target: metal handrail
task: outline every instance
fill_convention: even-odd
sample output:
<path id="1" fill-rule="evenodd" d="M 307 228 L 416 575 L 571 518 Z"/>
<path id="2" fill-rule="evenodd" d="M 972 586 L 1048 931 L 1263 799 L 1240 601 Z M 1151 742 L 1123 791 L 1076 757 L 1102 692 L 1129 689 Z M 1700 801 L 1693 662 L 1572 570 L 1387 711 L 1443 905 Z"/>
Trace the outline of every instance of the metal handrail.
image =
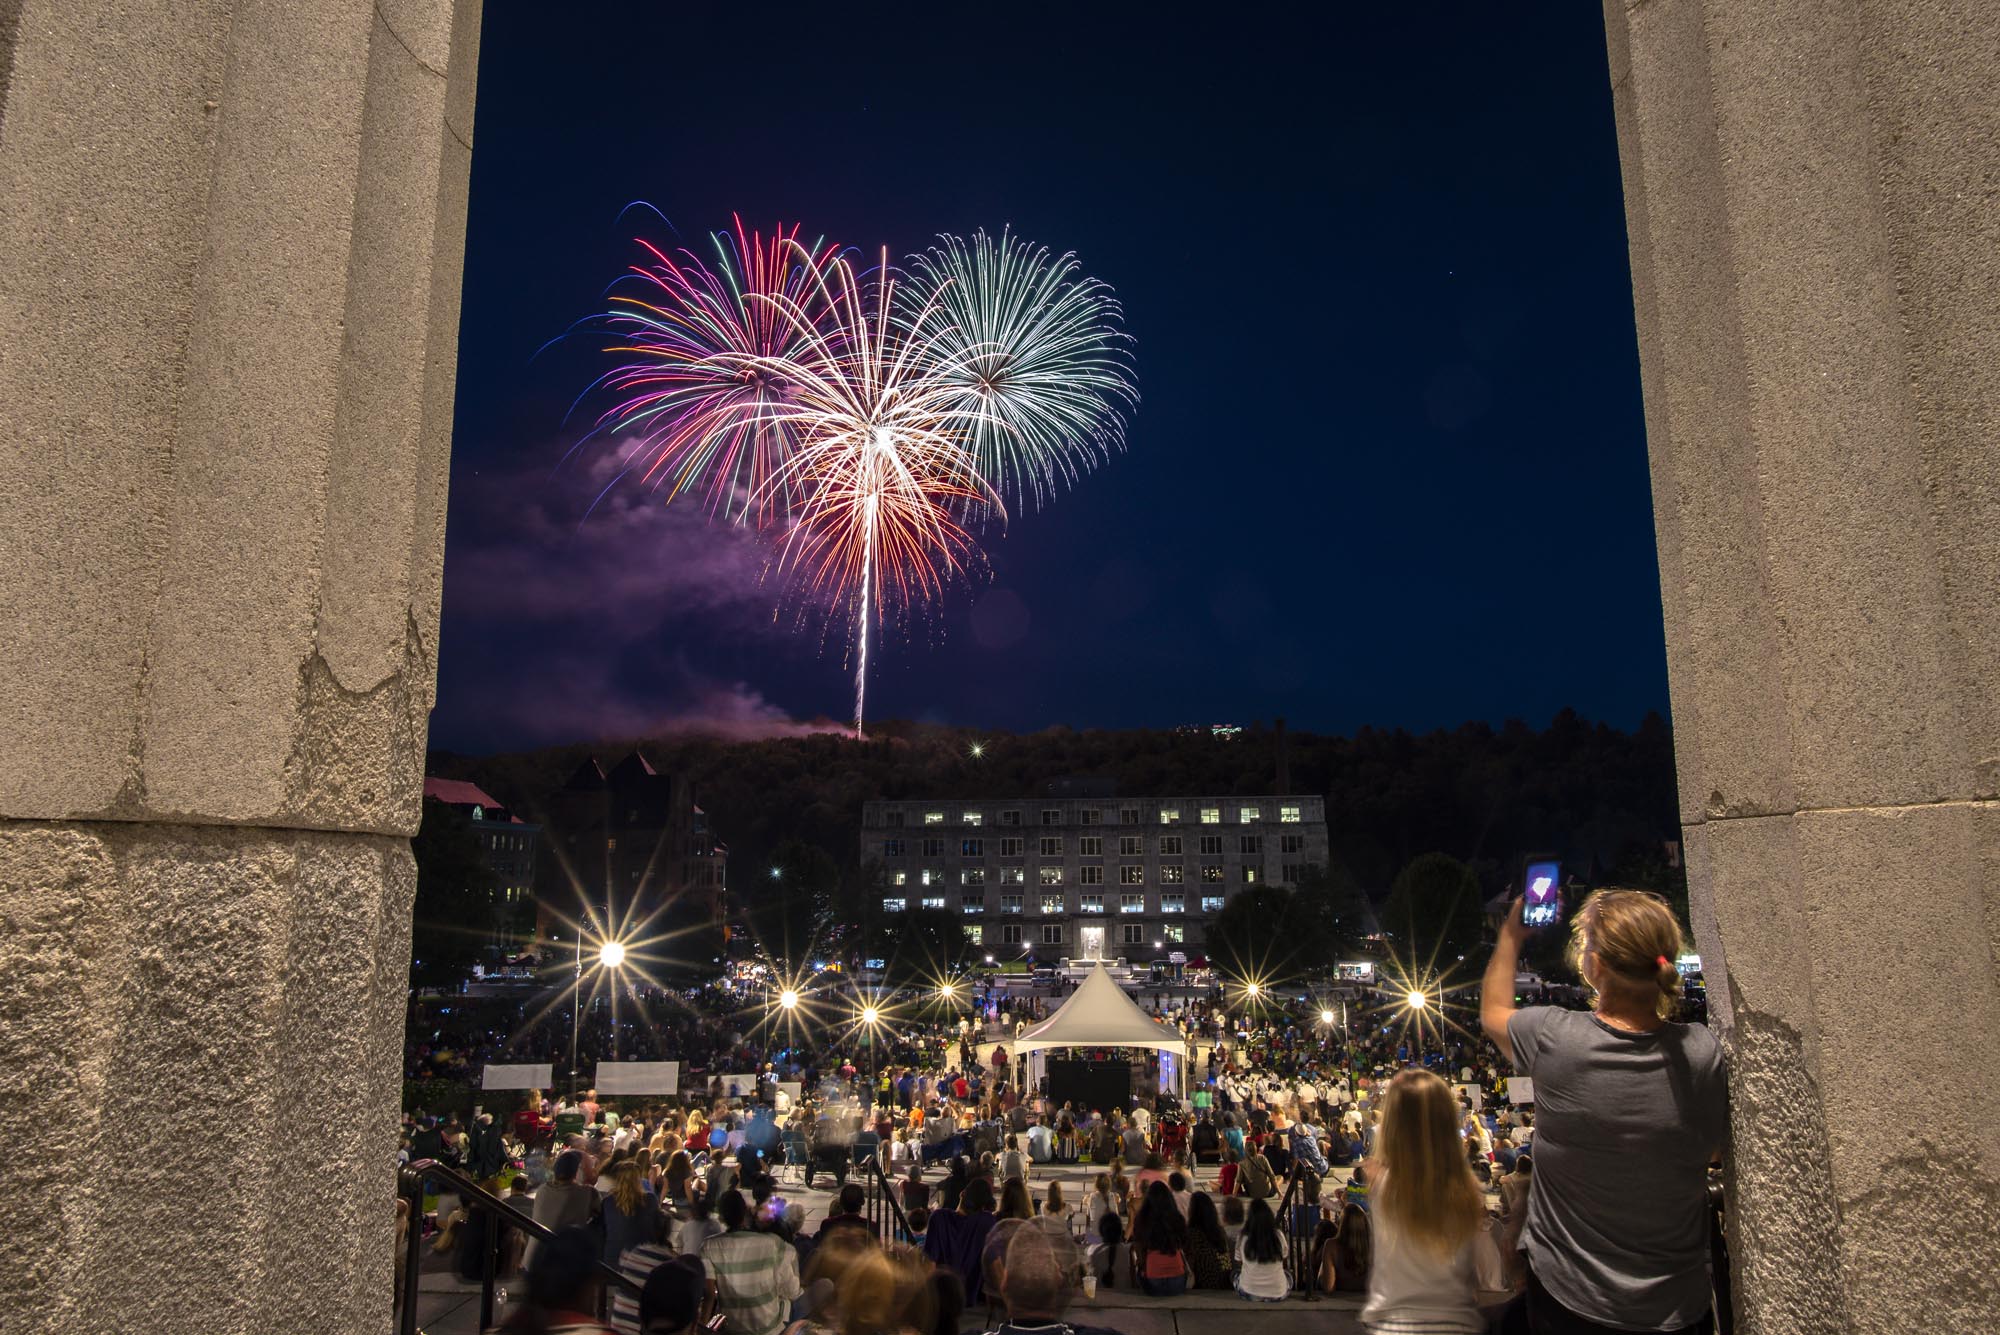
<path id="1" fill-rule="evenodd" d="M 403 1302 L 397 1325 L 400 1335 L 417 1335 L 416 1313 L 420 1290 L 420 1268 L 423 1240 L 421 1222 L 425 1182 L 436 1180 L 451 1188 L 463 1200 L 472 1200 L 485 1207 L 484 1236 L 481 1243 L 481 1330 L 493 1326 L 500 1226 L 503 1214 L 510 1226 L 543 1241 L 555 1238 L 557 1233 L 458 1170 L 435 1160 L 417 1160 L 405 1166 L 398 1175 L 401 1194 L 411 1202 L 408 1236 L 403 1259 Z M 603 1277 L 636 1296 L 641 1287 L 612 1265 L 599 1259 L 594 1262 Z"/>
<path id="2" fill-rule="evenodd" d="M 877 1201 L 886 1201 L 900 1237 L 909 1237 L 908 1221 L 889 1179 L 883 1171 L 878 1155 L 868 1155 L 864 1160 L 863 1181 L 868 1190 L 868 1204 L 872 1223 L 880 1238 L 883 1221 Z M 891 1237 L 882 1241 L 893 1241 Z"/>

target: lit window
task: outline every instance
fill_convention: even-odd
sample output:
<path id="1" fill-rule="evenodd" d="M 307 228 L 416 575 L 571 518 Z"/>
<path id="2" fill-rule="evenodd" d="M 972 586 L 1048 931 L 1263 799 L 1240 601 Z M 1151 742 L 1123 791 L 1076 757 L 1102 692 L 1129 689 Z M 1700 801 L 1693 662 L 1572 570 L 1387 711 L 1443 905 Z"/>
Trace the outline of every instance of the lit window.
<path id="1" fill-rule="evenodd" d="M 1221 812 L 1219 808 L 1205 807 L 1200 809 L 1200 823 L 1206 825 L 1220 824 Z"/>
<path id="2" fill-rule="evenodd" d="M 1143 840 L 1141 836 L 1120 836 L 1120 856 L 1137 856 L 1143 853 Z"/>
<path id="3" fill-rule="evenodd" d="M 1044 894 L 1040 898 L 1041 912 L 1046 915 L 1062 914 L 1065 910 L 1065 901 L 1063 896 L 1059 894 L 1052 895 Z"/>
<path id="4" fill-rule="evenodd" d="M 1140 923 L 1121 924 L 1121 935 L 1122 943 L 1126 945 L 1139 945 L 1144 943 L 1144 924 Z"/>
<path id="5" fill-rule="evenodd" d="M 1163 926 L 1163 934 L 1166 941 L 1173 944 L 1183 943 L 1185 939 L 1185 928 L 1183 924 L 1177 923 L 1170 923 Z"/>
<path id="6" fill-rule="evenodd" d="M 1022 932 L 1021 925 L 1017 923 L 1010 923 L 1001 925 L 1001 943 L 1006 944 L 1019 944 L 1022 939 Z"/>
<path id="7" fill-rule="evenodd" d="M 1255 884 L 1259 881 L 1258 867 L 1246 865 L 1241 868 L 1241 880 L 1243 884 Z"/>
<path id="8" fill-rule="evenodd" d="M 983 944 L 983 926 L 979 924 L 971 924 L 964 928 L 966 939 L 971 945 L 978 946 Z"/>
<path id="9" fill-rule="evenodd" d="M 961 871 L 961 884 L 967 886 L 982 886 L 985 882 L 985 868 L 972 868 Z"/>
<path id="10" fill-rule="evenodd" d="M 1020 885 L 1025 883 L 1025 869 L 1020 867 L 1001 868 L 1001 875 L 1000 879 L 1002 884 Z"/>
<path id="11" fill-rule="evenodd" d="M 961 899 L 961 907 L 963 914 L 974 915 L 982 914 L 984 910 L 984 901 L 983 896 L 973 895 L 963 895 Z"/>
<path id="12" fill-rule="evenodd" d="M 940 811 L 929 811 L 924 814 L 924 823 L 927 825 L 938 825 L 943 823 L 944 819 L 944 813 Z"/>
<path id="13" fill-rule="evenodd" d="M 1221 884 L 1224 880 L 1224 868 L 1219 866 L 1202 866 L 1200 880 L 1205 884 Z"/>
<path id="14" fill-rule="evenodd" d="M 1184 883 L 1184 868 L 1180 865 L 1162 865 L 1158 870 L 1158 876 L 1161 884 L 1178 885 Z"/>
<path id="15" fill-rule="evenodd" d="M 1260 813 L 1259 808 L 1252 806 L 1247 806 L 1239 808 L 1239 817 L 1240 823 L 1254 823 L 1260 819 Z"/>
<path id="16" fill-rule="evenodd" d="M 1214 913 L 1219 912 L 1223 909 L 1225 901 L 1222 895 L 1203 895 L 1201 902 L 1203 913 Z"/>
<path id="17" fill-rule="evenodd" d="M 927 869 L 920 872 L 920 883 L 927 887 L 931 885 L 938 874 L 931 870 Z"/>
<path id="18" fill-rule="evenodd" d="M 1000 899 L 1000 911 L 1004 914 L 1018 914 L 1022 912 L 1022 896 L 1018 894 L 1003 894 Z"/>
<path id="19" fill-rule="evenodd" d="M 1079 911 L 1088 914 L 1100 914 L 1104 912 L 1104 899 L 1102 893 L 1087 893 L 1080 896 Z"/>
<path id="20" fill-rule="evenodd" d="M 978 811 L 964 811 L 960 819 L 963 825 L 976 827 L 982 825 L 982 813 Z"/>
<path id="21" fill-rule="evenodd" d="M 903 912 L 906 907 L 906 900 L 902 897 L 885 897 L 882 902 L 882 906 L 885 912 Z"/>
<path id="22" fill-rule="evenodd" d="M 899 870 L 892 873 L 891 879 L 892 884 L 899 887 L 907 884 L 907 872 Z"/>
<path id="23" fill-rule="evenodd" d="M 1128 893 L 1121 895 L 1120 908 L 1121 914 L 1135 914 L 1144 912 L 1145 897 L 1143 893 Z"/>
<path id="24" fill-rule="evenodd" d="M 1043 866 L 1038 869 L 1038 883 L 1043 886 L 1060 886 L 1063 882 L 1063 869 L 1058 866 Z"/>
<path id="25" fill-rule="evenodd" d="M 1144 885 L 1144 866 L 1133 864 L 1120 866 L 1120 884 L 1129 886 L 1136 885 Z"/>
<path id="26" fill-rule="evenodd" d="M 1169 825 L 1178 823 L 1180 819 L 1180 809 L 1176 807 L 1161 807 L 1159 815 L 1159 820 L 1161 824 Z"/>
<path id="27" fill-rule="evenodd" d="M 1178 893 L 1161 895 L 1161 913 L 1179 914 L 1185 912 L 1185 895 Z"/>
<path id="28" fill-rule="evenodd" d="M 1281 823 L 1301 823 L 1301 807 L 1293 806 L 1281 806 L 1279 818 Z"/>
<path id="29" fill-rule="evenodd" d="M 1064 940 L 1064 925 L 1059 923 L 1043 924 L 1042 931 L 1042 943 L 1050 945 L 1061 945 Z"/>
<path id="30" fill-rule="evenodd" d="M 943 896 L 924 896 L 921 901 L 922 907 L 926 909 L 943 910 L 946 906 L 946 902 Z"/>

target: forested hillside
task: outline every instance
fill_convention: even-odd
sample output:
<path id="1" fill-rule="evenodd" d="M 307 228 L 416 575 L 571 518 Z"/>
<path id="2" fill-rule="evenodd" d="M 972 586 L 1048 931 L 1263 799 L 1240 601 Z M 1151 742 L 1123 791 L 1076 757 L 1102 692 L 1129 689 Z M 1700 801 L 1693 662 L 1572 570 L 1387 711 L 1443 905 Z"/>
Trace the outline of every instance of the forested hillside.
<path id="1" fill-rule="evenodd" d="M 1038 795 L 1055 779 L 1090 776 L 1110 780 L 1122 796 L 1264 795 L 1276 792 L 1280 732 L 1255 725 L 1228 739 L 1201 733 L 1053 729 L 1016 736 L 894 721 L 874 724 L 865 744 L 833 733 L 741 743 L 688 735 L 480 757 L 433 753 L 431 774 L 473 780 L 531 820 L 549 793 L 589 754 L 611 764 L 636 745 L 659 770 L 684 770 L 731 856 L 731 881 L 738 888 L 790 838 L 820 846 L 846 871 L 858 870 L 861 803 L 872 797 L 994 798 Z M 1414 857 L 1438 850 L 1468 863 L 1490 892 L 1513 873 L 1524 851 L 1558 851 L 1579 875 L 1660 883 L 1663 842 L 1678 838 L 1671 734 L 1663 720 L 1651 715 L 1632 733 L 1592 723 L 1565 711 L 1544 728 L 1476 723 L 1423 735 L 1365 730 L 1351 737 L 1282 733 L 1291 791 L 1326 796 L 1333 861 L 1378 896 Z"/>

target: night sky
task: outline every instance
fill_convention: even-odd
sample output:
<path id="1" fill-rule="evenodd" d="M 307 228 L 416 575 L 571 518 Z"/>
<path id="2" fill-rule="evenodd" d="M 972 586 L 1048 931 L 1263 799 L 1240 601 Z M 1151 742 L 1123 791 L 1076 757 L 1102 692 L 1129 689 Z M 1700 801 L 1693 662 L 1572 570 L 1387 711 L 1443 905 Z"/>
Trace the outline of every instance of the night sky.
<path id="1" fill-rule="evenodd" d="M 939 232 L 1003 227 L 1080 257 L 1123 300 L 1142 396 L 1125 451 L 1054 504 L 989 538 L 989 574 L 941 602 L 932 623 L 879 653 L 868 713 L 990 728 L 1123 727 L 1274 718 L 1317 731 L 1547 718 L 1565 705 L 1624 726 L 1666 705 L 1665 668 L 1622 204 L 1601 21 L 1595 6 L 1397 5 L 1308 19 L 1298 6 L 1220 5 L 1190 23 L 1157 6 L 829 8 L 488 4 L 479 79 L 435 746 L 482 751 L 701 723 L 749 737 L 852 709 L 843 648 L 778 617 L 757 542 L 636 492 L 616 493 L 586 521 L 608 452 L 563 459 L 592 414 L 564 420 L 573 399 L 607 363 L 589 336 L 536 351 L 594 309 L 642 236 L 707 252 L 710 229 L 796 221 L 843 244 L 907 255 Z"/>

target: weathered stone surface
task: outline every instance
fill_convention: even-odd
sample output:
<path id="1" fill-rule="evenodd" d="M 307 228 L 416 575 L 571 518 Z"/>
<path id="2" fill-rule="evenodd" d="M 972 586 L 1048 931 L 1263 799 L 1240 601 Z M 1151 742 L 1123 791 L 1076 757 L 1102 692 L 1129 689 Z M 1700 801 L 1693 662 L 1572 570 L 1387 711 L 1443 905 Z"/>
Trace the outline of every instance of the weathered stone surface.
<path id="1" fill-rule="evenodd" d="M 2000 1119 L 1984 1053 L 2000 1024 L 1997 698 L 1990 687 L 2000 663 L 2000 587 L 1992 577 L 2000 519 L 2000 293 L 2000 169 L 2000 9 L 1987 5 L 1918 6 L 1886 0 L 1651 0 L 1605 7 L 1626 190 L 1694 924 L 1733 1067 L 1732 1229 L 1745 1329 L 1762 1332 L 1900 1332 L 1918 1312 L 1927 1329 L 1959 1335 L 1987 1329 L 2000 1300 L 1994 1220 L 2000 1217 Z M 1882 1107 L 1920 1108 L 1887 1147 L 1876 1132 Z"/>
<path id="2" fill-rule="evenodd" d="M 19 1156 L 0 1213 L 0 1311 L 10 1332 L 140 1329 L 187 1332 L 385 1330 L 393 1211 L 389 1174 L 356 1171 L 393 1158 L 414 866 L 405 840 L 389 836 L 108 822 L 81 824 L 10 822 L 0 826 L 0 1064 L 47 1114 L 32 1127 L 36 1153 Z M 339 1190 L 300 1189 L 299 1182 L 340 1183 Z"/>
<path id="3" fill-rule="evenodd" d="M 415 823 L 425 722 L 432 696 L 473 65 L 449 81 L 442 44 L 458 31 L 476 51 L 477 0 L 412 0 L 379 9 L 365 0 L 325 0 L 307 12 L 282 4 L 121 6 L 114 20 L 82 22 L 71 6 L 28 3 L 21 25 L 0 152 L 0 242 L 17 260 L 0 272 L 0 501 L 10 518 L 0 544 L 0 816 L 174 820 L 410 833 Z M 448 95 L 464 109 L 457 128 L 445 124 Z"/>

